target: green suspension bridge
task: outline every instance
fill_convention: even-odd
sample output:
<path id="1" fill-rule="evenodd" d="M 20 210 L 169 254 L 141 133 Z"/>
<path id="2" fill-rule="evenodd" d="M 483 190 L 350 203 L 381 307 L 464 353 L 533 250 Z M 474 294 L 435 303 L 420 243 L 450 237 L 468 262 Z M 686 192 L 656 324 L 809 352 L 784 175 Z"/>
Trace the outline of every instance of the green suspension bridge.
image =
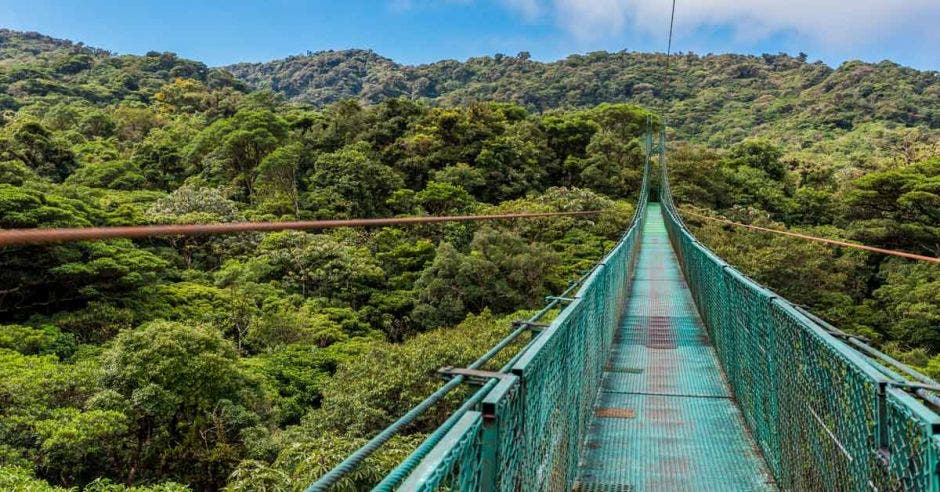
<path id="1" fill-rule="evenodd" d="M 507 337 L 467 368 L 441 368 L 448 380 L 441 388 L 307 489 L 314 492 L 353 483 L 345 481 L 370 454 L 460 384 L 475 384 L 479 388 L 373 490 L 550 491 L 735 490 L 940 490 L 940 421 L 937 383 L 805 311 L 744 276 L 705 247 L 687 230 L 672 199 L 666 169 L 664 129 L 654 144 L 651 130 L 647 136 L 645 174 L 634 218 L 620 241 L 582 281 L 555 298 L 529 320 L 517 322 Z M 480 370 L 496 355 L 529 333 L 531 340 L 498 371 Z M 651 186 L 651 156 L 658 153 L 661 172 L 657 186 Z M 548 324 L 539 321 L 551 311 L 561 309 Z"/>
<path id="2" fill-rule="evenodd" d="M 686 228 L 671 195 L 666 164 L 665 124 L 660 125 L 656 143 L 652 121 L 647 122 L 645 169 L 635 214 L 621 240 L 594 268 L 529 319 L 515 323 L 509 335 L 466 368 L 440 368 L 447 380 L 441 387 L 306 489 L 311 492 L 354 488 L 357 468 L 384 444 L 462 384 L 478 388 L 404 460 L 373 488 L 377 491 L 577 491 L 584 492 L 822 490 L 853 491 L 940 491 L 940 385 L 855 337 L 841 331 L 743 275 L 704 246 Z M 581 212 L 260 223 L 207 224 L 70 229 L 0 230 L 0 246 L 98 239 L 374 226 L 455 221 L 502 220 L 600 213 Z M 939 259 L 781 232 L 787 235 L 935 263 Z M 523 347 L 498 370 L 485 370 L 496 356 L 522 342 Z M 652 178 L 653 156 L 658 154 L 659 178 Z M 731 224 L 771 232 L 779 232 L 741 224 Z"/>

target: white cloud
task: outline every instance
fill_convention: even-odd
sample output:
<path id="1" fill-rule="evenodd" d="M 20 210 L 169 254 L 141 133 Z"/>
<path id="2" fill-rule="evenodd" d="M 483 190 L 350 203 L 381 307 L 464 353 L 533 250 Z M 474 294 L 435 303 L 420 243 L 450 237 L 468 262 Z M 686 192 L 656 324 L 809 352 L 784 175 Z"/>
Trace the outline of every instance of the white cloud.
<path id="1" fill-rule="evenodd" d="M 877 43 L 880 37 L 910 32 L 912 39 L 917 39 L 916 34 L 928 36 L 936 41 L 936 30 L 932 27 L 940 21 L 940 1 L 933 0 L 678 0 L 676 14 L 676 32 L 679 37 L 700 27 L 728 27 L 741 41 L 755 41 L 785 31 L 820 43 L 846 46 L 856 43 Z M 530 15 L 551 12 L 559 26 L 580 39 L 601 38 L 619 33 L 629 28 L 654 35 L 665 34 L 671 4 L 669 0 L 502 0 L 505 4 Z"/>
<path id="2" fill-rule="evenodd" d="M 518 11 L 523 14 L 524 17 L 528 19 L 534 19 L 543 14 L 544 10 L 539 0 L 501 0 L 505 5 L 514 10 Z"/>
<path id="3" fill-rule="evenodd" d="M 880 37 L 901 31 L 907 26 L 914 27 L 935 22 L 940 14 L 940 4 L 934 0 L 905 0 L 901 1 L 885 0 L 750 0 L 745 3 L 732 0 L 700 0 L 687 5 L 680 2 L 682 9 L 677 6 L 677 26 L 688 29 L 696 26 L 724 24 L 732 26 L 739 37 L 746 40 L 758 39 L 783 31 L 792 31 L 801 36 L 820 42 L 840 45 L 874 42 Z M 655 0 L 636 0 L 637 16 L 654 15 L 658 9 Z"/>
<path id="4" fill-rule="evenodd" d="M 563 27 L 579 38 L 595 38 L 613 34 L 622 31 L 628 19 L 630 12 L 629 2 L 625 0 L 555 0 L 555 7 L 558 20 Z"/>

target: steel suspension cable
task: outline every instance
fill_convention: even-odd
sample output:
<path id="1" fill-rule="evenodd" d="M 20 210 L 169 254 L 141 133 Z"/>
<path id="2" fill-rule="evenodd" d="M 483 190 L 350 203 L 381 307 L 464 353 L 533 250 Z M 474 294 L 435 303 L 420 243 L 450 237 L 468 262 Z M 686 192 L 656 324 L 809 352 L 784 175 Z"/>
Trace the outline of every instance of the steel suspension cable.
<path id="1" fill-rule="evenodd" d="M 725 219 L 700 214 L 683 209 L 682 213 L 699 219 L 716 222 L 757 231 L 772 233 L 801 239 L 857 249 L 916 260 L 934 263 L 940 263 L 940 258 L 881 248 L 855 243 L 818 237 L 810 235 L 746 224 Z"/>
<path id="2" fill-rule="evenodd" d="M 671 48 L 673 33 L 674 21 L 675 17 L 676 1 L 674 0 L 672 2 L 670 20 L 669 35 L 667 47 L 667 57 L 671 52 Z"/>
<path id="3" fill-rule="evenodd" d="M 666 110 L 667 100 L 670 83 L 670 70 L 671 47 L 672 44 L 676 4 L 676 0 L 672 0 L 667 47 L 664 72 L 664 80 L 661 111 L 662 117 L 662 125 L 664 129 L 666 125 Z"/>
<path id="4" fill-rule="evenodd" d="M 250 222 L 199 224 L 66 228 L 0 229 L 0 247 L 10 246 L 33 245 L 80 241 L 89 241 L 119 238 L 142 238 L 164 236 L 187 236 L 213 234 L 228 234 L 246 232 L 267 232 L 287 230 L 311 230 L 350 227 L 378 227 L 413 224 L 527 219 L 572 216 L 588 216 L 601 214 L 603 210 L 589 211 L 522 213 L 475 215 L 398 217 L 394 218 L 294 221 L 280 222 Z"/>

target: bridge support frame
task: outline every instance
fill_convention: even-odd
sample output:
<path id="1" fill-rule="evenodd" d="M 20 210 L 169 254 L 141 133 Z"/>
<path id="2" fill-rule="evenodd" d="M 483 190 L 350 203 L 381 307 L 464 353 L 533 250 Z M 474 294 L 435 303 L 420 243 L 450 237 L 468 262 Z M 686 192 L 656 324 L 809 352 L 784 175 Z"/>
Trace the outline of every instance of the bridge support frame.
<path id="1" fill-rule="evenodd" d="M 498 472 L 500 461 L 508 450 L 501 446 L 505 433 L 508 429 L 501 420 L 502 411 L 507 403 L 515 400 L 510 394 L 521 390 L 521 377 L 511 374 L 505 374 L 509 377 L 501 378 L 497 384 L 481 402 L 481 411 L 483 420 L 482 441 L 481 473 L 480 488 L 481 492 L 491 492 L 496 490 L 499 482 Z"/>

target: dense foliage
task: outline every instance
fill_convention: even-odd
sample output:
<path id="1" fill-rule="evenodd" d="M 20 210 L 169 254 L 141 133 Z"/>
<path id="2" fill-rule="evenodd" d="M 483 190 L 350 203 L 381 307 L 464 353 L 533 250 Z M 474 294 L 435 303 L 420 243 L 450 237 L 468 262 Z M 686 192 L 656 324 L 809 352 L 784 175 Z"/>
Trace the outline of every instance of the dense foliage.
<path id="1" fill-rule="evenodd" d="M 38 35 L 0 31 L 0 228 L 212 222 L 536 211 L 608 210 L 598 217 L 302 233 L 296 232 L 104 242 L 9 248 L 0 251 L 0 488 L 16 490 L 299 490 L 436 388 L 438 367 L 465 365 L 506 334 L 510 323 L 590 267 L 623 231 L 633 211 L 643 157 L 639 140 L 648 112 L 624 101 L 655 107 L 664 102 L 682 140 L 671 160 L 677 198 L 685 205 L 741 220 L 935 255 L 939 253 L 938 75 L 890 64 L 847 63 L 835 70 L 799 57 L 677 56 L 672 90 L 659 94 L 660 57 L 635 53 L 591 54 L 544 65 L 522 54 L 406 68 L 368 52 L 330 52 L 220 70 L 164 52 L 122 56 Z M 692 222 L 709 245 L 751 275 L 848 330 L 864 334 L 935 374 L 939 373 L 940 273 L 931 266 Z M 343 483 L 348 490 L 373 482 L 401 458 L 466 395 L 458 391 L 405 431 Z"/>
<path id="2" fill-rule="evenodd" d="M 638 141 L 649 113 L 635 106 L 611 105 L 541 116 L 509 103 L 479 103 L 445 109 L 403 99 L 390 99 L 368 108 L 346 100 L 315 110 L 289 105 L 271 92 L 249 92 L 227 73 L 170 55 L 118 56 L 37 36 L 4 32 L 0 77 L 5 107 L 0 135 L 0 228 L 208 222 L 503 212 L 605 210 L 603 216 L 484 224 L 468 223 L 314 233 L 290 232 L 112 241 L 9 248 L 0 255 L 0 480 L 3 488 L 83 487 L 87 490 L 261 489 L 300 488 L 431 391 L 440 366 L 466 364 L 504 336 L 517 310 L 536 307 L 590 267 L 612 245 L 631 217 L 643 160 Z M 399 458 L 461 398 L 461 392 L 423 418 L 347 484 L 366 483 Z"/>

